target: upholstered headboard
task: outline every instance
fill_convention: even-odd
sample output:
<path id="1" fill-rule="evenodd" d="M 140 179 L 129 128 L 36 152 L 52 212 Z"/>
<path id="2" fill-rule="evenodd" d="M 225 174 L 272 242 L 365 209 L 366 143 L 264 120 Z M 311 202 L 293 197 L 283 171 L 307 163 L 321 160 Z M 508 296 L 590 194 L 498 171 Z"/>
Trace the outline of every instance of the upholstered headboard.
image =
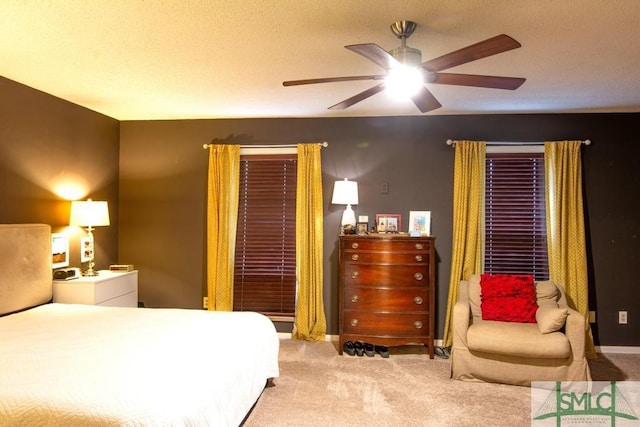
<path id="1" fill-rule="evenodd" d="M 45 303 L 50 301 L 52 297 L 52 269 L 51 230 L 49 225 L 43 224 L 0 224 L 0 315 L 6 314 Z"/>

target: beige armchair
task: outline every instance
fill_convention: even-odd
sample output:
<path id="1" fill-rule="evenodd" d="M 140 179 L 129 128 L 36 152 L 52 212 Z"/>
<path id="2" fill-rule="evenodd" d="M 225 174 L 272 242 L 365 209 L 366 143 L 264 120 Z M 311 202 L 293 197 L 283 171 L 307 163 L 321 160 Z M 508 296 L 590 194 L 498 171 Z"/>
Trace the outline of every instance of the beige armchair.
<path id="1" fill-rule="evenodd" d="M 549 281 L 536 283 L 537 302 L 539 307 L 536 315 L 537 323 L 522 323 L 482 320 L 480 300 L 480 276 L 474 275 L 469 280 L 460 282 L 457 302 L 454 307 L 453 316 L 453 343 L 451 361 L 452 379 L 491 382 L 526 386 L 530 386 L 531 381 L 582 381 L 591 380 L 589 367 L 585 355 L 585 318 L 578 312 L 568 307 L 563 288 Z"/>

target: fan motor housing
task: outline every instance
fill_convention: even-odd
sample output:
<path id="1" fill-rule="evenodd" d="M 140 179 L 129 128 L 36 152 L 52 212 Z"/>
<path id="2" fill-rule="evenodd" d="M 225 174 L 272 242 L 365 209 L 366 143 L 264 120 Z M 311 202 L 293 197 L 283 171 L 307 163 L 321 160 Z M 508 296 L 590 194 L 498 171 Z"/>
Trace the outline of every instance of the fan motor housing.
<path id="1" fill-rule="evenodd" d="M 397 60 L 402 64 L 406 66 L 413 67 L 418 66 L 422 63 L 421 52 L 420 50 L 406 46 L 401 46 L 390 51 L 389 53 Z"/>

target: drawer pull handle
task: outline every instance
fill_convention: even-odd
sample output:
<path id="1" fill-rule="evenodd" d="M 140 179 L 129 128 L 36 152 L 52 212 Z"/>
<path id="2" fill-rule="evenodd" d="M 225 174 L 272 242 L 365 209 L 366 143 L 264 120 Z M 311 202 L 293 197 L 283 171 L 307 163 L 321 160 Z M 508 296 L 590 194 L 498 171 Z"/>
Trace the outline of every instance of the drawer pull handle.
<path id="1" fill-rule="evenodd" d="M 423 326 L 422 322 L 418 321 L 415 321 L 413 325 L 415 329 L 421 329 Z"/>
<path id="2" fill-rule="evenodd" d="M 422 280 L 423 280 L 424 276 L 423 274 L 418 272 L 414 274 L 414 278 L 419 281 Z"/>
<path id="3" fill-rule="evenodd" d="M 360 245 L 356 242 L 353 242 L 351 246 L 352 246 L 353 249 L 357 249 L 359 246 Z"/>
<path id="4" fill-rule="evenodd" d="M 357 254 L 353 254 L 351 258 L 352 258 L 353 261 L 358 261 L 359 259 L 359 255 Z"/>
<path id="5" fill-rule="evenodd" d="M 415 259 L 417 262 L 421 262 L 423 259 L 421 255 L 417 255 L 416 254 Z"/>
<path id="6" fill-rule="evenodd" d="M 419 296 L 416 296 L 414 299 L 414 303 L 418 305 L 421 305 L 423 302 L 423 298 Z"/>
<path id="7" fill-rule="evenodd" d="M 350 324 L 354 327 L 358 326 L 359 322 L 358 319 L 351 319 Z"/>
<path id="8" fill-rule="evenodd" d="M 416 243 L 415 247 L 417 248 L 415 249 L 422 250 L 424 247 L 425 246 L 421 243 Z"/>
<path id="9" fill-rule="evenodd" d="M 359 296 L 357 295 L 353 295 L 351 299 L 352 302 L 355 303 L 359 302 Z"/>
<path id="10" fill-rule="evenodd" d="M 357 271 L 353 272 L 351 276 L 353 279 L 357 279 L 359 277 L 359 273 L 360 272 Z"/>

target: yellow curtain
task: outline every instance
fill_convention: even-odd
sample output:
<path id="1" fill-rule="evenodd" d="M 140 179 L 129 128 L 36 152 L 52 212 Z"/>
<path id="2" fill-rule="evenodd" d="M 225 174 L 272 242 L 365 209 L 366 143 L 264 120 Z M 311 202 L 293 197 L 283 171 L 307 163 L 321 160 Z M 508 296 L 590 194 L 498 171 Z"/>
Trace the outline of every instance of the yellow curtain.
<path id="1" fill-rule="evenodd" d="M 240 150 L 240 145 L 218 145 L 212 144 L 210 146 L 208 177 L 207 221 L 207 282 L 208 310 L 223 311 L 233 311 L 233 288 L 235 247 L 237 220 L 239 186 Z"/>
<path id="2" fill-rule="evenodd" d="M 320 144 L 297 144 L 298 158 L 296 204 L 296 231 L 297 293 L 296 310 L 292 338 L 310 340 L 324 340 L 326 332 L 326 322 L 323 299 L 323 205 Z"/>
<path id="3" fill-rule="evenodd" d="M 550 279 L 564 287 L 569 305 L 585 317 L 585 352 L 588 358 L 596 358 L 592 334 L 589 322 L 587 265 L 583 205 L 580 141 L 545 142 L 545 166 L 547 233 Z"/>
<path id="4" fill-rule="evenodd" d="M 458 298 L 458 289 L 460 281 L 474 274 L 482 273 L 484 253 L 484 197 L 486 142 L 457 141 L 455 146 L 453 206 L 453 234 L 451 268 L 446 318 L 445 323 L 443 344 L 446 348 L 452 345 L 453 330 L 452 309 Z"/>

